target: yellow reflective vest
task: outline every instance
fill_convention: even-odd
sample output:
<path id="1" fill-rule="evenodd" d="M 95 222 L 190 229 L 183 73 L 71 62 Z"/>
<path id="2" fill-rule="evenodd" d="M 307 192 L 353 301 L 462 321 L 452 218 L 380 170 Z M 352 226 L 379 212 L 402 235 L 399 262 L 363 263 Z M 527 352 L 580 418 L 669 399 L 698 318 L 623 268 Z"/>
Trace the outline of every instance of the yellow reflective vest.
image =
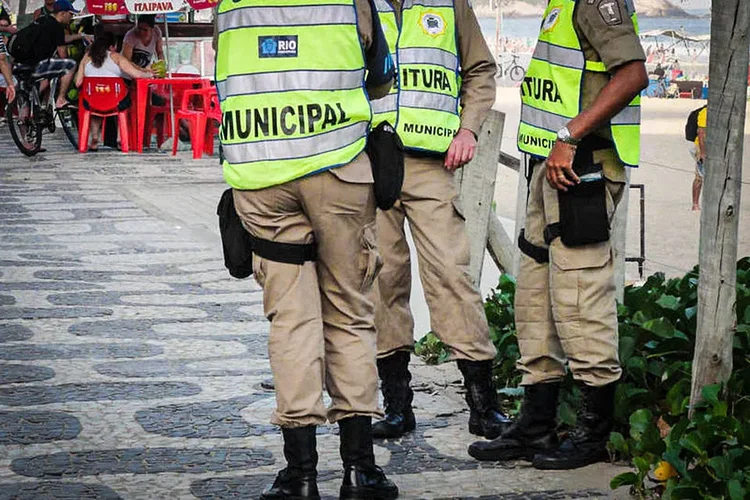
<path id="1" fill-rule="evenodd" d="M 357 28 L 355 4 L 352 0 L 221 0 L 217 16 L 218 41 L 216 57 L 216 79 L 222 113 L 221 138 L 224 153 L 223 171 L 226 182 L 234 188 L 254 190 L 276 185 L 351 162 L 364 148 L 371 119 L 371 111 L 365 88 L 365 59 Z"/>
<path id="2" fill-rule="evenodd" d="M 585 71 L 607 73 L 606 68 L 602 62 L 587 61 L 574 26 L 575 0 L 551 0 L 544 15 L 540 36 L 524 80 L 521 85 L 522 109 L 518 137 L 518 147 L 523 152 L 545 158 L 548 156 L 557 136 L 557 132 L 582 111 L 582 82 Z M 617 153 L 623 163 L 629 166 L 638 166 L 640 153 L 640 95 L 612 119 L 610 123 L 613 139 Z M 637 19 L 634 12 L 631 19 L 637 29 Z"/>
<path id="3" fill-rule="evenodd" d="M 445 154 L 460 126 L 459 97 L 461 82 L 453 0 L 404 0 L 402 7 L 402 21 L 400 30 L 392 5 L 386 0 L 375 0 L 382 28 L 391 53 L 394 57 L 398 75 L 397 84 L 385 98 L 372 102 L 374 115 L 373 126 L 385 120 L 393 123 L 406 149 Z"/>

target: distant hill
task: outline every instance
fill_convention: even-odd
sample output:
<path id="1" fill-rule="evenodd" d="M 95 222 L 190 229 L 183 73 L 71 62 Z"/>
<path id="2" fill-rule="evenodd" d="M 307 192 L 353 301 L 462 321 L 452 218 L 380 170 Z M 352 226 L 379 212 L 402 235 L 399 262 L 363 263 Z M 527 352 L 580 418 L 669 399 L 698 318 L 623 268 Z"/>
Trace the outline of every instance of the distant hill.
<path id="1" fill-rule="evenodd" d="M 673 4 L 668 0 L 635 0 L 637 10 L 640 17 L 694 17 L 683 9 Z M 513 18 L 516 17 L 541 17 L 547 5 L 547 0 L 500 0 L 503 4 L 503 13 L 505 17 Z M 491 6 L 496 2 L 487 0 L 474 1 L 474 9 L 478 16 L 483 17 L 490 17 L 496 15 L 494 10 Z"/>

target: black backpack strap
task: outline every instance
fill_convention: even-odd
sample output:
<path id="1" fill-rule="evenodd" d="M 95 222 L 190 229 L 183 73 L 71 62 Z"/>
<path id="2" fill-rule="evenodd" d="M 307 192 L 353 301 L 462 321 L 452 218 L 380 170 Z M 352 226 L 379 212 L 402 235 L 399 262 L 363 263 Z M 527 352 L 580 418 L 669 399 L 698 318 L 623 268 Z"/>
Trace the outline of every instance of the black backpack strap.
<path id="1" fill-rule="evenodd" d="M 549 263 L 549 249 L 534 245 L 525 238 L 525 230 L 521 230 L 518 240 L 518 246 L 522 253 L 533 259 L 540 264 Z"/>

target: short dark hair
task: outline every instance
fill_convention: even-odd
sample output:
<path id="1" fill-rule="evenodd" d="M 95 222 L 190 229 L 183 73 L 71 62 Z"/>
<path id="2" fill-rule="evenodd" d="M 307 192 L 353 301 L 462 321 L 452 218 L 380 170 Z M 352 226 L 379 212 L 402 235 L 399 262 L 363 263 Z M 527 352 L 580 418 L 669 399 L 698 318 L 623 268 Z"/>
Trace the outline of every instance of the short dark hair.
<path id="1" fill-rule="evenodd" d="M 5 10 L 1 10 L 3 11 L 0 11 L 0 21 L 7 21 L 9 25 L 10 23 L 11 25 L 11 20 L 9 15 Z"/>
<path id="2" fill-rule="evenodd" d="M 143 16 L 139 16 L 137 20 L 137 24 L 145 24 L 151 27 L 151 28 L 155 27 L 155 15 L 141 15 Z"/>

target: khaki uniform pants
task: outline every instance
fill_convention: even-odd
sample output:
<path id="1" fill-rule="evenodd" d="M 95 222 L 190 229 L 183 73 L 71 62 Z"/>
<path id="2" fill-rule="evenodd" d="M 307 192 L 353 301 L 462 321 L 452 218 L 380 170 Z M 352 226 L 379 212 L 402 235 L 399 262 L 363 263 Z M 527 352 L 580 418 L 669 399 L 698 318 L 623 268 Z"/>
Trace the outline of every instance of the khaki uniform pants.
<path id="1" fill-rule="evenodd" d="M 423 158 L 407 155 L 405 159 L 405 175 L 401 196 L 392 209 L 377 212 L 378 243 L 385 263 L 377 281 L 378 297 L 375 320 L 378 333 L 378 357 L 384 357 L 398 350 L 412 350 L 414 343 L 413 333 L 414 323 L 409 304 L 411 289 L 411 272 L 410 255 L 404 229 L 404 221 L 408 220 L 418 256 L 420 276 L 429 309 L 432 330 L 451 350 L 453 358 L 480 361 L 494 359 L 496 350 L 489 338 L 489 331 L 480 294 L 473 284 L 467 272 L 470 258 L 469 246 L 464 219 L 460 208 L 453 174 L 444 168 L 442 160 L 433 158 Z"/>
<path id="2" fill-rule="evenodd" d="M 269 342 L 269 356 L 275 382 L 277 407 L 270 422 L 286 427 L 324 424 L 327 418 L 331 423 L 353 415 L 382 416 L 378 408 L 374 305 L 368 295 L 381 263 L 375 240 L 375 204 L 372 183 L 346 183 L 330 170 L 281 185 L 255 191 L 234 191 L 235 206 L 246 228 L 258 238 L 287 243 L 309 243 L 316 240 L 318 260 L 300 265 L 280 263 L 253 256 L 253 266 L 256 280 L 263 289 L 264 313 L 271 323 Z M 323 403 L 324 380 L 333 404 L 327 410 Z"/>
<path id="3" fill-rule="evenodd" d="M 621 373 L 618 357 L 616 298 L 611 242 L 606 242 L 574 248 L 565 246 L 557 237 L 550 246 L 550 263 L 541 264 L 522 253 L 515 300 L 515 316 L 521 357 L 517 366 L 523 375 L 522 384 L 527 385 L 560 380 L 564 377 L 566 359 L 575 379 L 591 386 L 602 386 L 619 380 Z M 546 248 L 543 233 L 546 225 L 559 222 L 559 209 L 557 191 L 546 181 L 544 164 L 536 164 L 531 178 L 524 237 L 532 244 Z M 608 214 L 611 221 L 625 185 L 625 171 L 612 149 L 594 152 L 594 163 L 602 163 L 606 180 L 606 191 Z"/>

